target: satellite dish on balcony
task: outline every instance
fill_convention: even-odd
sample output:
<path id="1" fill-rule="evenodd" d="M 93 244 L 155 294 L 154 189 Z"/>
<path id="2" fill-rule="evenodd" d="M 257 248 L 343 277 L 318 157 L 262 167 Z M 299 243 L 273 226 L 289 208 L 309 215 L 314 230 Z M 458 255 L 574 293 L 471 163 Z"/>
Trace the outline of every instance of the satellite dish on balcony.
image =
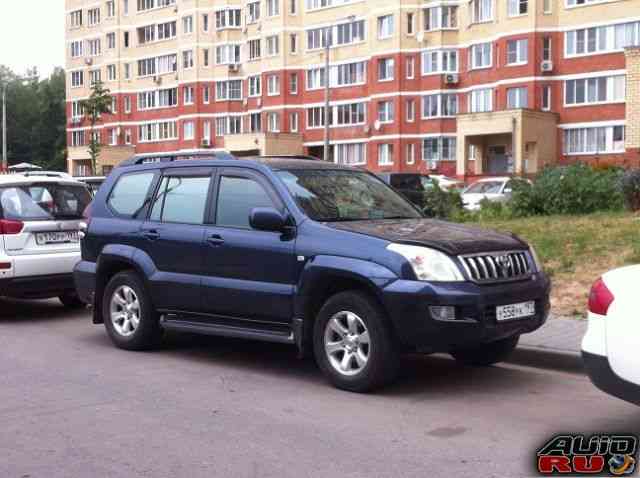
<path id="1" fill-rule="evenodd" d="M 375 130 L 380 130 L 381 126 L 381 122 L 378 120 L 377 119 L 374 123 L 374 126 Z"/>

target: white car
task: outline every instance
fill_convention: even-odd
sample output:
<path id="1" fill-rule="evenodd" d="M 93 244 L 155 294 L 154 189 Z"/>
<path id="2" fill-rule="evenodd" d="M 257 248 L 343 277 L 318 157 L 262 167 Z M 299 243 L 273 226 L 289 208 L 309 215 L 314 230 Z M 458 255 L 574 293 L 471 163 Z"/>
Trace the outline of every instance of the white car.
<path id="1" fill-rule="evenodd" d="M 429 174 L 429 178 L 437 180 L 439 187 L 444 190 L 462 190 L 465 185 L 463 181 L 443 175 L 437 175 Z"/>
<path id="2" fill-rule="evenodd" d="M 640 321 L 638 315 L 640 304 L 640 296 L 638 292 L 638 283 L 640 283 L 640 264 L 609 271 L 596 281 L 591 290 L 589 299 L 588 328 L 582 342 L 582 355 L 585 367 L 593 383 L 602 390 L 621 399 L 640 405 Z"/>
<path id="3" fill-rule="evenodd" d="M 465 209 L 474 211 L 481 209 L 481 201 L 485 199 L 498 202 L 505 202 L 510 198 L 512 191 L 512 178 L 508 177 L 496 177 L 494 178 L 487 178 L 481 179 L 464 189 L 461 194 L 463 203 Z"/>
<path id="4" fill-rule="evenodd" d="M 66 175 L 45 173 L 41 175 L 30 172 L 25 174 L 0 175 L 0 296 L 20 298 L 45 298 L 58 297 L 65 306 L 77 307 L 82 305 L 75 292 L 72 273 L 73 268 L 80 259 L 79 227 L 83 220 L 83 213 L 92 199 L 86 185 Z"/>

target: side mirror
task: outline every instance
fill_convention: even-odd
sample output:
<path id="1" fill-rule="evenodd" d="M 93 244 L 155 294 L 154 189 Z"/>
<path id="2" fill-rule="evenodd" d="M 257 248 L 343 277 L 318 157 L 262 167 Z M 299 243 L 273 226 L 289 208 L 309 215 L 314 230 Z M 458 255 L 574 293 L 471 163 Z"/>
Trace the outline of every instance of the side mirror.
<path id="1" fill-rule="evenodd" d="M 249 218 L 249 224 L 253 229 L 265 231 L 280 232 L 284 231 L 287 224 L 287 219 L 284 214 L 272 207 L 259 207 L 252 209 Z"/>

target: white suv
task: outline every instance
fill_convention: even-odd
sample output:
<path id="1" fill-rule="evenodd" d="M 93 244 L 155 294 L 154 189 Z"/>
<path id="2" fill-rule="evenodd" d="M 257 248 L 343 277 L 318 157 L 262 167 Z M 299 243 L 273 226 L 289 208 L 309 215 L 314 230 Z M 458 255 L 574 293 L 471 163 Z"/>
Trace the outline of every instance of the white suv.
<path id="1" fill-rule="evenodd" d="M 73 268 L 80 258 L 79 230 L 85 208 L 90 204 L 91 196 L 86 185 L 64 174 L 42 173 L 27 173 L 23 174 L 0 175 L 0 295 L 19 298 L 43 298 L 58 297 L 65 306 L 78 307 L 82 305 L 75 292 L 72 274 Z"/>

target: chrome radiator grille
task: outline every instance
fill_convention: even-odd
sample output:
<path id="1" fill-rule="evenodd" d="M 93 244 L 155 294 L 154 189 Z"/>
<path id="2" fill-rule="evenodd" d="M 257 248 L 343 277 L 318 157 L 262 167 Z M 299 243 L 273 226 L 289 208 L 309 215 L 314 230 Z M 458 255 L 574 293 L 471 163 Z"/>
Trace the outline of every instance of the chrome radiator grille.
<path id="1" fill-rule="evenodd" d="M 486 253 L 460 256 L 461 261 L 469 278 L 475 282 L 481 283 L 511 281 L 524 279 L 530 276 L 533 272 L 532 262 L 529 257 L 527 251 L 506 251 L 508 252 Z"/>

